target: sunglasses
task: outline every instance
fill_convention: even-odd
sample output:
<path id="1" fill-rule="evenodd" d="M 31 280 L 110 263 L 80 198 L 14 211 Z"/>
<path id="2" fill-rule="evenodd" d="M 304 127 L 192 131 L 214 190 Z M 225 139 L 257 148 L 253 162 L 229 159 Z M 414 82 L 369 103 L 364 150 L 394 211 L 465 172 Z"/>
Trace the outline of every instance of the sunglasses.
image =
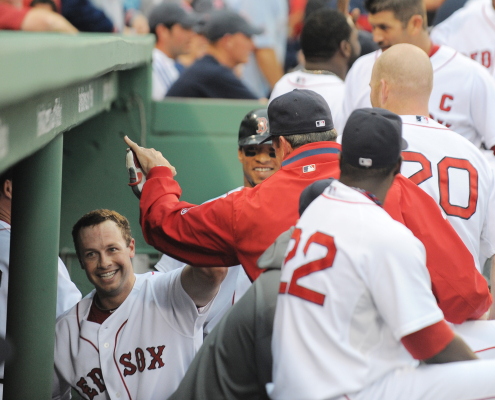
<path id="1" fill-rule="evenodd" d="M 253 157 L 257 155 L 260 151 L 261 150 L 261 146 L 245 146 L 247 147 L 242 147 L 243 152 L 246 157 Z M 275 158 L 276 157 L 274 148 L 270 146 L 269 155 L 271 158 Z"/>

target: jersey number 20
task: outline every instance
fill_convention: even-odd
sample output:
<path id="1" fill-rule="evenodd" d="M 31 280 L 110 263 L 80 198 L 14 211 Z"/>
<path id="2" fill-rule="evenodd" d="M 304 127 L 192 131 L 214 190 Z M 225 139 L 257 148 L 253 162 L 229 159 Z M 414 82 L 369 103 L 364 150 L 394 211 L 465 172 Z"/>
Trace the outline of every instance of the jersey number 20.
<path id="1" fill-rule="evenodd" d="M 468 160 L 449 157 L 445 157 L 437 164 L 438 172 L 440 199 L 440 205 L 447 215 L 452 216 L 456 216 L 465 219 L 469 219 L 476 211 L 478 195 L 478 172 Z M 450 204 L 449 181 L 449 168 L 454 168 L 468 171 L 469 177 L 469 200 L 467 208 Z M 414 152 L 404 151 L 402 155 L 405 161 L 409 161 L 418 162 L 422 165 L 422 169 L 408 178 L 413 182 L 418 185 L 432 177 L 432 170 L 431 163 L 423 154 Z"/>
<path id="2" fill-rule="evenodd" d="M 325 295 L 316 291 L 309 289 L 298 284 L 299 279 L 312 273 L 332 267 L 337 250 L 334 242 L 334 238 L 321 232 L 316 232 L 307 241 L 303 251 L 306 256 L 309 246 L 313 243 L 326 247 L 328 251 L 325 257 L 308 263 L 301 266 L 294 270 L 290 283 L 285 282 L 281 282 L 279 293 L 283 294 L 287 293 L 322 306 L 325 299 Z M 285 262 L 286 263 L 294 257 L 298 248 L 302 231 L 296 227 L 292 237 L 296 241 L 294 246 L 287 256 Z"/>

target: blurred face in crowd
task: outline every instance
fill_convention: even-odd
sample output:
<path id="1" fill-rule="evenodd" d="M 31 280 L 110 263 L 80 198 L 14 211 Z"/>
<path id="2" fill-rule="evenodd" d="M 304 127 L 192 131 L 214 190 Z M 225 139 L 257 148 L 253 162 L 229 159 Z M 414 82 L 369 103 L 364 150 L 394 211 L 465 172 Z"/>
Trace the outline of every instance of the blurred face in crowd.
<path id="1" fill-rule="evenodd" d="M 402 43 L 411 43 L 410 28 L 410 23 L 404 28 L 403 24 L 400 20 L 396 19 L 392 11 L 384 11 L 373 14 L 369 14 L 369 21 L 373 29 L 373 39 L 383 51 L 395 44 Z"/>
<path id="2" fill-rule="evenodd" d="M 272 175 L 280 168 L 280 163 L 276 157 L 274 148 L 268 144 L 264 144 L 260 145 L 254 145 L 244 146 L 239 149 L 238 153 L 239 161 L 243 164 L 244 182 L 246 187 L 253 187 Z"/>
<path id="3" fill-rule="evenodd" d="M 249 59 L 250 54 L 255 49 L 254 44 L 251 38 L 239 32 L 234 34 L 230 35 L 228 42 L 226 43 L 227 49 L 232 59 L 236 64 L 247 63 Z"/>
<path id="4" fill-rule="evenodd" d="M 183 27 L 179 24 L 174 24 L 170 30 L 170 45 L 171 51 L 174 55 L 174 57 L 189 52 L 191 42 L 194 32 L 192 29 L 187 29 Z"/>
<path id="5" fill-rule="evenodd" d="M 131 259 L 135 253 L 135 243 L 133 238 L 128 246 L 120 229 L 114 221 L 106 221 L 97 225 L 82 228 L 79 233 L 79 251 L 81 264 L 86 273 L 89 280 L 95 287 L 99 296 L 102 301 L 111 298 L 117 301 L 124 300 L 132 289 L 135 279 L 132 268 Z"/>

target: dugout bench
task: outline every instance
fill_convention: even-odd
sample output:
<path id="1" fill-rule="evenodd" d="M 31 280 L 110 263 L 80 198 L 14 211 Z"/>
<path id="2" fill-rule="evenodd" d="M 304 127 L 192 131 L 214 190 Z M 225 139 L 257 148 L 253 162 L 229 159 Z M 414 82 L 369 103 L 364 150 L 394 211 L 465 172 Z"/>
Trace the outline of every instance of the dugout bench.
<path id="1" fill-rule="evenodd" d="M 183 199 L 197 204 L 243 184 L 242 170 L 237 159 L 237 131 L 242 118 L 248 111 L 260 107 L 256 101 L 182 100 L 151 101 L 151 56 L 154 40 L 152 36 L 134 37 L 105 34 L 88 34 L 70 35 L 0 31 L 0 173 L 14 166 L 11 246 L 7 324 L 7 334 L 14 348 L 14 359 L 5 366 L 4 400 L 51 399 L 57 268 L 57 257 L 60 253 L 65 260 L 72 279 L 85 296 L 92 288 L 76 260 L 71 235 L 72 225 L 85 213 L 96 208 L 111 208 L 126 216 L 130 220 L 138 254 L 158 254 L 145 243 L 140 230 L 138 201 L 127 186 L 124 134 L 142 145 L 159 149 L 178 170 L 177 178 L 183 190 Z"/>

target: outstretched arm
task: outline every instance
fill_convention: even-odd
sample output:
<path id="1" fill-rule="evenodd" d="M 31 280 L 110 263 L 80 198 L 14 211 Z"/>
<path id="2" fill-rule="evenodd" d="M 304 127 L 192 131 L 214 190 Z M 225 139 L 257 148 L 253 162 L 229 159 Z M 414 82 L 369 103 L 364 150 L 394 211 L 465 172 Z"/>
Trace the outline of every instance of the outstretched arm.
<path id="1" fill-rule="evenodd" d="M 228 271 L 228 267 L 214 267 L 206 268 L 194 267 L 187 265 L 184 269 L 181 276 L 181 283 L 184 289 L 198 307 L 203 307 L 209 303 L 217 293 L 221 284 L 226 276 Z"/>
<path id="2" fill-rule="evenodd" d="M 126 136 L 125 136 L 124 140 L 129 147 L 133 150 L 137 157 L 140 163 L 142 168 L 145 175 L 154 167 L 159 166 L 164 166 L 168 168 L 172 171 L 172 175 L 175 176 L 177 173 L 174 167 L 163 157 L 162 153 L 154 149 L 149 149 L 138 146 L 138 145 Z"/>

